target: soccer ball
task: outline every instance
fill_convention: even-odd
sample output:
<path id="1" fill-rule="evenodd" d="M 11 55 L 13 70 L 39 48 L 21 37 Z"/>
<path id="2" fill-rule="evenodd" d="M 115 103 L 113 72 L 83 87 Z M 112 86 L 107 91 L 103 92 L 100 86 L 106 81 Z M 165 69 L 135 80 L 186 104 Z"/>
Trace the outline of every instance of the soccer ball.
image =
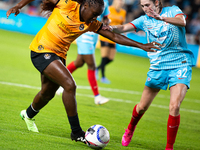
<path id="1" fill-rule="evenodd" d="M 103 149 L 108 143 L 110 139 L 109 131 L 103 126 L 101 125 L 94 125 L 92 126 L 86 131 L 85 136 L 86 142 L 88 146 L 94 149 Z"/>

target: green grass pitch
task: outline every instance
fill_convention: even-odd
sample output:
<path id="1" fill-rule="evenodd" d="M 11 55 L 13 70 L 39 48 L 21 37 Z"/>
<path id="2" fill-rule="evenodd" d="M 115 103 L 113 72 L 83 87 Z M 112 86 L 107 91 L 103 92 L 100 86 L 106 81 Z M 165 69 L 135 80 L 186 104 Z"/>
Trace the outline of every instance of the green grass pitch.
<path id="1" fill-rule="evenodd" d="M 61 96 L 56 95 L 48 105 L 41 110 L 39 114 L 35 117 L 37 126 L 40 132 L 36 133 L 29 132 L 24 122 L 19 115 L 20 111 L 27 108 L 31 103 L 33 98 L 40 89 L 40 74 L 31 63 L 29 45 L 34 36 L 2 30 L 0 30 L 0 150 L 29 150 L 33 149 L 42 150 L 90 150 L 88 146 L 78 142 L 71 141 L 70 136 L 71 131 L 64 108 L 62 103 Z M 78 112 L 81 125 L 84 130 L 95 124 L 100 124 L 106 127 L 110 133 L 110 141 L 104 150 L 164 150 L 166 143 L 166 128 L 169 112 L 168 108 L 169 102 L 169 90 L 160 92 L 153 102 L 150 108 L 145 114 L 138 124 L 132 140 L 128 147 L 121 146 L 121 138 L 130 120 L 132 111 L 135 104 L 139 102 L 146 78 L 146 74 L 149 67 L 149 59 L 120 53 L 117 53 L 114 61 L 106 67 L 106 74 L 108 78 L 112 83 L 109 85 L 103 84 L 98 81 L 99 89 L 101 95 L 111 98 L 110 102 L 101 106 L 94 105 L 94 98 L 87 79 L 87 65 L 73 72 L 73 76 L 77 85 L 77 100 Z M 181 116 L 181 122 L 174 147 L 175 150 L 200 150 L 200 69 L 194 67 L 191 84 L 191 89 L 187 92 L 186 97 L 182 104 L 180 112 Z M 68 53 L 67 64 L 74 60 L 77 55 L 77 48 L 75 44 L 72 44 Z M 97 48 L 95 55 L 97 66 L 100 62 L 100 52 Z"/>

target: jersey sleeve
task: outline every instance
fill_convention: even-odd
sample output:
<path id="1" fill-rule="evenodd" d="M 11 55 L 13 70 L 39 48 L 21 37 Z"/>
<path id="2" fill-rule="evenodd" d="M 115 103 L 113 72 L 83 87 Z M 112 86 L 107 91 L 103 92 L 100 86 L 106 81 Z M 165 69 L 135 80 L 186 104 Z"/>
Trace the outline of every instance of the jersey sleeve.
<path id="1" fill-rule="evenodd" d="M 90 24 L 89 31 L 94 31 L 92 32 L 98 33 L 98 32 L 102 27 L 103 25 L 104 24 L 97 20 L 95 21 L 94 21 Z"/>
<path id="2" fill-rule="evenodd" d="M 186 19 L 186 17 L 187 17 L 178 6 L 173 5 L 171 8 L 172 10 L 171 11 L 173 16 L 176 17 L 178 15 L 184 15 Z"/>
<path id="3" fill-rule="evenodd" d="M 134 27 L 136 32 L 141 31 L 139 30 L 144 30 L 143 25 L 144 20 L 144 16 L 142 16 L 136 19 L 129 23 L 132 24 Z"/>

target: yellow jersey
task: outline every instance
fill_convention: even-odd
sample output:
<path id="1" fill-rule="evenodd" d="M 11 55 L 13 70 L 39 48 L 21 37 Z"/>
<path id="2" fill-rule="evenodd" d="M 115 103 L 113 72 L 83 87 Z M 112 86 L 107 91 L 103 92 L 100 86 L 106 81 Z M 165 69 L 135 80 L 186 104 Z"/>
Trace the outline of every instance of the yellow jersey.
<path id="1" fill-rule="evenodd" d="M 80 21 L 80 4 L 74 1 L 70 0 L 60 0 L 54 9 L 51 15 L 48 19 L 46 23 L 43 27 L 37 34 L 33 40 L 29 47 L 32 51 L 39 53 L 51 52 L 56 54 L 60 57 L 66 59 L 67 52 L 69 49 L 71 43 L 79 36 L 84 33 L 88 31 L 98 32 L 98 30 L 102 27 L 102 23 L 96 20 L 88 24 L 84 22 Z"/>
<path id="2" fill-rule="evenodd" d="M 112 6 L 109 7 L 110 15 L 109 13 L 108 17 L 111 21 L 110 24 L 111 26 L 116 25 L 121 25 L 125 23 L 126 17 L 126 12 L 125 10 L 121 8 L 120 11 L 118 11 Z M 113 44 L 114 44 L 116 43 L 102 36 L 100 36 L 100 40 L 106 42 Z"/>

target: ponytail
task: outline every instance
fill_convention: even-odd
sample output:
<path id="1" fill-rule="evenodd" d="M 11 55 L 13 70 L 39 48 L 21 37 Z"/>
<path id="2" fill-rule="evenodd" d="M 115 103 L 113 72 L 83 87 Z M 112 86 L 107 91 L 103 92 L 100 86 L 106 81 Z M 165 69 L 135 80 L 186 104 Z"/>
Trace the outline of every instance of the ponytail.
<path id="1" fill-rule="evenodd" d="M 57 3 L 55 4 L 47 0 L 43 0 L 40 6 L 41 10 L 41 12 L 46 11 L 48 11 L 52 12 Z"/>

